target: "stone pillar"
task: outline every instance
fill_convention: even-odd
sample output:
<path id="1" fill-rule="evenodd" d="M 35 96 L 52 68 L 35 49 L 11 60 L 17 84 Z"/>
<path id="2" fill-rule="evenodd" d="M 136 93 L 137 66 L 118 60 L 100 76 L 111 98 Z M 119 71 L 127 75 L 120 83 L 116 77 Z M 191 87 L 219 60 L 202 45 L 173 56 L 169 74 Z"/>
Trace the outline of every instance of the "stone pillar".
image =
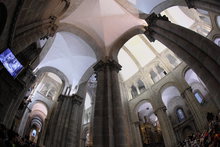
<path id="1" fill-rule="evenodd" d="M 3 111 L 7 110 L 8 111 L 4 114 L 6 115 L 1 115 L 1 117 L 4 116 L 2 123 L 4 123 L 9 129 L 12 125 L 13 121 L 15 118 L 15 116 L 17 113 L 19 106 L 21 103 L 24 97 L 25 93 L 32 83 L 34 82 L 35 78 L 35 77 L 32 72 L 32 69 L 28 68 L 27 68 L 25 72 L 21 73 L 17 79 L 15 80 L 7 75 L 5 75 L 2 77 L 0 75 L 0 78 L 4 78 L 1 81 L 1 83 L 4 84 L 4 88 L 8 88 L 7 89 L 3 89 L 4 92 L 5 90 L 7 91 L 3 94 L 4 98 L 1 98 L 1 94 L 0 93 L 0 98 L 2 99 L 6 99 L 10 102 L 9 106 Z M 1 88 L 1 84 L 0 86 Z"/>
<path id="2" fill-rule="evenodd" d="M 79 134 L 77 133 L 78 129 L 79 118 L 78 114 L 79 114 L 81 110 L 79 109 L 83 100 L 82 99 L 82 98 L 76 95 L 70 96 L 66 96 L 60 95 L 58 105 L 54 113 L 51 118 L 49 125 L 48 131 L 46 135 L 45 141 L 45 145 L 47 146 L 60 147 L 77 147 L 77 139 Z"/>
<path id="3" fill-rule="evenodd" d="M 204 37 L 194 32 L 180 26 L 171 23 L 166 16 L 157 15 L 152 13 L 146 20 L 148 24 L 145 34 L 150 41 L 154 41 L 156 39 L 165 45 L 170 49 L 191 67 L 204 82 L 207 86 L 217 105 L 220 109 L 220 92 L 216 87 L 220 87 L 220 76 L 219 78 L 220 70 L 220 60 L 218 59 L 220 55 L 220 48 L 211 41 Z"/>
<path id="4" fill-rule="evenodd" d="M 97 86 L 95 104 L 94 116 L 93 137 L 93 147 L 130 147 L 129 136 L 129 132 L 127 119 L 125 115 L 122 103 L 119 86 L 118 75 L 118 71 L 122 68 L 116 61 L 107 59 L 109 60 L 104 61 L 100 61 L 93 67 L 96 72 L 97 76 Z"/>
<path id="5" fill-rule="evenodd" d="M 185 0 L 188 7 L 189 8 L 197 8 L 202 9 L 207 11 L 212 12 L 219 14 L 220 14 L 220 8 L 219 10 L 220 6 L 220 1 L 216 0 Z"/>
<path id="6" fill-rule="evenodd" d="M 177 142 L 175 134 L 171 123 L 166 113 L 166 107 L 164 106 L 160 106 L 162 107 L 157 108 L 154 112 L 158 118 L 162 132 L 162 134 L 165 146 L 168 147 L 175 147 L 177 146 Z"/>
<path id="7" fill-rule="evenodd" d="M 197 129 L 201 132 L 204 131 L 204 130 L 206 126 L 206 120 L 204 120 L 205 116 L 203 116 L 201 111 L 198 106 L 198 102 L 197 104 L 196 99 L 193 94 L 192 91 L 191 87 L 186 87 L 188 88 L 185 88 L 181 94 L 181 95 L 186 101 L 187 105 L 188 105 L 191 112 L 195 121 Z"/>

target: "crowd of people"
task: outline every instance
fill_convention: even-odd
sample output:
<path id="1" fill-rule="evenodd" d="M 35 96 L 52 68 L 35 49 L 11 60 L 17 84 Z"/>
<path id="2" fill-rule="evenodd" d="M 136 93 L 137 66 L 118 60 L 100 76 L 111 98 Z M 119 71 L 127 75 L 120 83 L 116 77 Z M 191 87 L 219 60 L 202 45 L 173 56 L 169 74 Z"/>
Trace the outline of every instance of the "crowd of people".
<path id="1" fill-rule="evenodd" d="M 219 121 L 218 116 L 214 116 L 212 113 L 208 113 L 207 116 L 207 121 L 209 122 L 208 129 L 203 131 L 202 133 L 195 133 L 187 137 L 184 141 L 179 144 L 180 147 L 220 147 L 220 119 Z"/>
<path id="2" fill-rule="evenodd" d="M 34 143 L 30 141 L 29 140 L 28 136 L 24 137 L 25 138 L 20 137 L 17 133 L 12 130 L 8 129 L 2 124 L 0 124 L 0 147 L 36 147 L 38 146 Z"/>

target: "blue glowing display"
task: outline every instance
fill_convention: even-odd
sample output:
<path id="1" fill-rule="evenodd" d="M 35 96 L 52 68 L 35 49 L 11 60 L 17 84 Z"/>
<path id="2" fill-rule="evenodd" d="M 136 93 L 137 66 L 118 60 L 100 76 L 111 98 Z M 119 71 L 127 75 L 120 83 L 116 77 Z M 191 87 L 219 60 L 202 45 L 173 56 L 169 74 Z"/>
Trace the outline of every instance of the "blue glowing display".
<path id="1" fill-rule="evenodd" d="M 10 74 L 11 76 L 15 78 L 23 68 L 23 66 L 21 64 L 14 55 L 11 51 L 10 49 L 6 49 L 5 51 L 0 54 L 0 60 L 1 62 Z"/>

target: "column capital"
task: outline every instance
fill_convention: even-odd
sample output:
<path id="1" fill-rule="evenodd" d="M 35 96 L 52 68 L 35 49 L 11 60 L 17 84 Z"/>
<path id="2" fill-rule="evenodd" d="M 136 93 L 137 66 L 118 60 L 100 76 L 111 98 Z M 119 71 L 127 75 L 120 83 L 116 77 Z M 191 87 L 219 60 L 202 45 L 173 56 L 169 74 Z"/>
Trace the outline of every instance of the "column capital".
<path id="1" fill-rule="evenodd" d="M 163 16 L 160 14 L 153 13 L 149 15 L 145 20 L 147 23 L 149 27 L 153 24 L 158 20 L 169 21 L 168 17 L 164 15 Z"/>
<path id="2" fill-rule="evenodd" d="M 62 101 L 61 102 L 65 99 L 70 99 L 74 102 L 73 103 L 79 104 L 77 105 L 81 105 L 82 101 L 83 103 L 83 98 L 75 94 L 71 95 L 73 96 L 60 95 L 58 99 L 58 101 Z"/>
<path id="3" fill-rule="evenodd" d="M 116 61 L 111 59 L 107 59 L 106 61 L 101 60 L 93 67 L 95 71 L 96 72 L 103 71 L 106 67 L 110 67 L 111 70 L 114 70 L 118 72 L 121 70 L 122 66 Z"/>
<path id="4" fill-rule="evenodd" d="M 73 98 L 73 102 L 79 105 L 81 105 L 83 101 L 83 98 L 75 94 L 70 97 Z"/>
<path id="5" fill-rule="evenodd" d="M 195 0 L 185 0 L 186 3 L 189 9 L 191 8 L 195 8 L 194 3 Z"/>
<path id="6" fill-rule="evenodd" d="M 144 33 L 146 37 L 147 37 L 150 42 L 154 42 L 155 40 L 155 39 L 152 34 L 154 32 L 150 27 L 158 20 L 169 21 L 168 17 L 164 15 L 163 16 L 159 14 L 158 14 L 153 13 L 149 15 L 145 20 L 147 22 L 148 26 L 147 27 L 143 27 L 145 28 L 145 32 Z"/>
<path id="7" fill-rule="evenodd" d="M 192 92 L 192 88 L 190 86 L 186 87 L 183 91 L 182 93 L 181 91 L 181 97 L 185 98 L 185 92 L 188 91 Z"/>
<path id="8" fill-rule="evenodd" d="M 145 29 L 144 35 L 147 37 L 150 42 L 154 42 L 155 40 L 156 39 L 152 36 L 153 30 L 148 27 L 144 27 Z"/>
<path id="9" fill-rule="evenodd" d="M 162 105 L 164 106 L 161 106 L 155 109 L 154 113 L 155 113 L 156 115 L 159 110 L 163 110 L 165 112 L 167 110 L 166 106 Z"/>

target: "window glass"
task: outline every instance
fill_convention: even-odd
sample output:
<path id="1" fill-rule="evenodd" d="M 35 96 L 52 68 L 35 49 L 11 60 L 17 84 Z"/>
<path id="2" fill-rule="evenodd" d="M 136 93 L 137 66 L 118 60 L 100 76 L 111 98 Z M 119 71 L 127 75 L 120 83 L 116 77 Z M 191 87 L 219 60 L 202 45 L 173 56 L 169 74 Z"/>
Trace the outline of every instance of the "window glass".
<path id="1" fill-rule="evenodd" d="M 143 82 L 144 81 L 138 80 L 138 88 L 141 93 L 144 91 L 145 91 L 145 86 Z"/>
<path id="2" fill-rule="evenodd" d="M 152 70 L 151 69 L 150 74 L 151 78 L 154 83 L 155 83 L 159 80 L 156 73 Z"/>
<path id="3" fill-rule="evenodd" d="M 203 99 L 201 95 L 197 92 L 194 94 L 196 98 L 199 103 L 202 103 Z"/>
<path id="4" fill-rule="evenodd" d="M 137 95 L 138 95 L 136 87 L 133 85 L 131 87 L 131 94 L 134 99 Z"/>
<path id="5" fill-rule="evenodd" d="M 220 16 L 217 16 L 217 21 L 216 19 L 218 27 L 220 28 Z"/>
<path id="6" fill-rule="evenodd" d="M 218 45 L 219 47 L 220 45 L 220 38 L 216 38 L 214 41 L 214 43 Z"/>
<path id="7" fill-rule="evenodd" d="M 185 116 L 183 111 L 180 107 L 178 110 L 177 108 L 177 116 L 179 120 L 179 121 L 183 121 L 185 118 Z"/>

